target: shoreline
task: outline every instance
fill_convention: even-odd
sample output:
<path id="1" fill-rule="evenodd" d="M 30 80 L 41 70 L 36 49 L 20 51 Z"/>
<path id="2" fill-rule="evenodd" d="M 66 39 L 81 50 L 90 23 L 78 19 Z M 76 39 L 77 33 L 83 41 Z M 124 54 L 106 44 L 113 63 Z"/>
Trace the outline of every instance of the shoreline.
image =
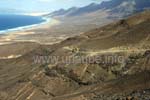
<path id="1" fill-rule="evenodd" d="M 49 29 L 53 26 L 60 24 L 60 21 L 52 18 L 44 17 L 43 18 L 47 21 L 45 21 L 41 23 L 27 26 L 15 28 L 14 29 L 10 29 L 10 31 L 8 31 L 8 30 L 2 33 L 0 33 L 0 45 L 11 44 L 11 43 L 20 42 L 32 42 L 41 43 L 37 41 L 33 39 L 34 40 L 30 39 L 29 40 L 25 39 L 22 39 L 23 38 L 27 36 L 34 35 L 36 35 L 36 32 L 38 36 L 38 34 L 35 30 L 45 29 Z M 20 39 L 18 38 L 22 38 Z"/>
<path id="2" fill-rule="evenodd" d="M 46 24 L 46 23 L 50 22 L 51 18 L 42 17 L 41 15 L 42 18 L 40 19 L 44 20 L 44 21 L 37 24 L 34 24 L 22 26 L 14 28 L 4 30 L 0 30 L 0 35 L 6 34 L 10 34 L 9 33 L 18 31 L 23 30 L 29 29 L 35 27 L 39 26 L 40 25 Z"/>

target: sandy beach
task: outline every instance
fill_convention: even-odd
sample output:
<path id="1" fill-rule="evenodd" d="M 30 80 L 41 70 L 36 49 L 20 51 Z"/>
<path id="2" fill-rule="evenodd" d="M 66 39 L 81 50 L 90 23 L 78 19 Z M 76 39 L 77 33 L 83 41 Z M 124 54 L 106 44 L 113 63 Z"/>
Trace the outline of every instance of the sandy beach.
<path id="1" fill-rule="evenodd" d="M 11 43 L 18 42 L 24 42 L 22 41 L 29 42 L 33 42 L 42 43 L 40 42 L 42 39 L 38 37 L 43 37 L 43 35 L 46 39 L 46 36 L 44 34 L 48 34 L 48 31 L 46 31 L 52 29 L 50 28 L 60 24 L 61 22 L 55 19 L 47 19 L 49 20 L 45 22 L 40 24 L 34 25 L 30 27 L 26 27 L 21 29 L 14 30 L 0 34 L 0 45 Z M 42 33 L 42 31 L 39 35 L 40 30 L 45 30 L 43 34 Z M 54 38 L 53 36 L 48 38 L 50 38 L 50 39 Z M 34 40 L 33 38 L 34 35 Z M 38 29 L 38 33 L 37 31 Z"/>

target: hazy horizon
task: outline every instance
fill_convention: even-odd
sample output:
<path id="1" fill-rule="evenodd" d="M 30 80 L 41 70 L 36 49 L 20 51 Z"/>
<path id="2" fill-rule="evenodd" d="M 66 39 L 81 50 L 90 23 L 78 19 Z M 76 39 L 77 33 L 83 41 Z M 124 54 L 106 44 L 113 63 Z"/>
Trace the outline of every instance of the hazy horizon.
<path id="1" fill-rule="evenodd" d="M 4 1 L 0 1 L 1 6 L 0 7 L 0 12 L 3 13 L 42 13 L 51 12 L 62 8 L 63 9 L 71 8 L 72 7 L 80 7 L 85 6 L 91 3 L 101 3 L 103 1 L 109 1 L 107 0 L 81 0 L 83 1 L 75 0 L 60 0 L 59 2 L 55 0 L 33 0 L 35 1 L 27 0 L 20 0 L 22 1 L 14 0 L 4 0 L 6 1 L 2 0 Z"/>

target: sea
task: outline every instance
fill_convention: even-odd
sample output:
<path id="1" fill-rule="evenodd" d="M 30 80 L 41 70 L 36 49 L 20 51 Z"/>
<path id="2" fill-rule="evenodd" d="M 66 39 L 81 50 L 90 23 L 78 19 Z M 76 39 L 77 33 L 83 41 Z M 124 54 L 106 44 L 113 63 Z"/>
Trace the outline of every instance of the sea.
<path id="1" fill-rule="evenodd" d="M 5 32 L 16 30 L 25 28 L 35 26 L 33 25 L 37 25 L 46 21 L 46 19 L 40 16 L 34 16 L 24 15 L 10 14 L 0 14 L 0 34 L 7 33 Z"/>

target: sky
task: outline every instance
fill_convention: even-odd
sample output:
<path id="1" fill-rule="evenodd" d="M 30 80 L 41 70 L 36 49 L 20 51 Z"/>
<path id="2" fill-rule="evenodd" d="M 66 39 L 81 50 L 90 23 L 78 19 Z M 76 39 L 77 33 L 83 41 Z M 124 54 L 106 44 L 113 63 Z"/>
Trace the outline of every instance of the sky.
<path id="1" fill-rule="evenodd" d="M 57 10 L 63 8 L 65 9 L 75 6 L 79 7 L 87 5 L 93 2 L 95 3 L 99 3 L 103 1 L 107 1 L 105 0 L 0 0 L 0 11 L 4 11 L 8 12 L 6 11 L 11 12 L 11 11 L 18 12 L 34 12 L 32 13 L 37 12 L 51 12 L 55 10 Z"/>

